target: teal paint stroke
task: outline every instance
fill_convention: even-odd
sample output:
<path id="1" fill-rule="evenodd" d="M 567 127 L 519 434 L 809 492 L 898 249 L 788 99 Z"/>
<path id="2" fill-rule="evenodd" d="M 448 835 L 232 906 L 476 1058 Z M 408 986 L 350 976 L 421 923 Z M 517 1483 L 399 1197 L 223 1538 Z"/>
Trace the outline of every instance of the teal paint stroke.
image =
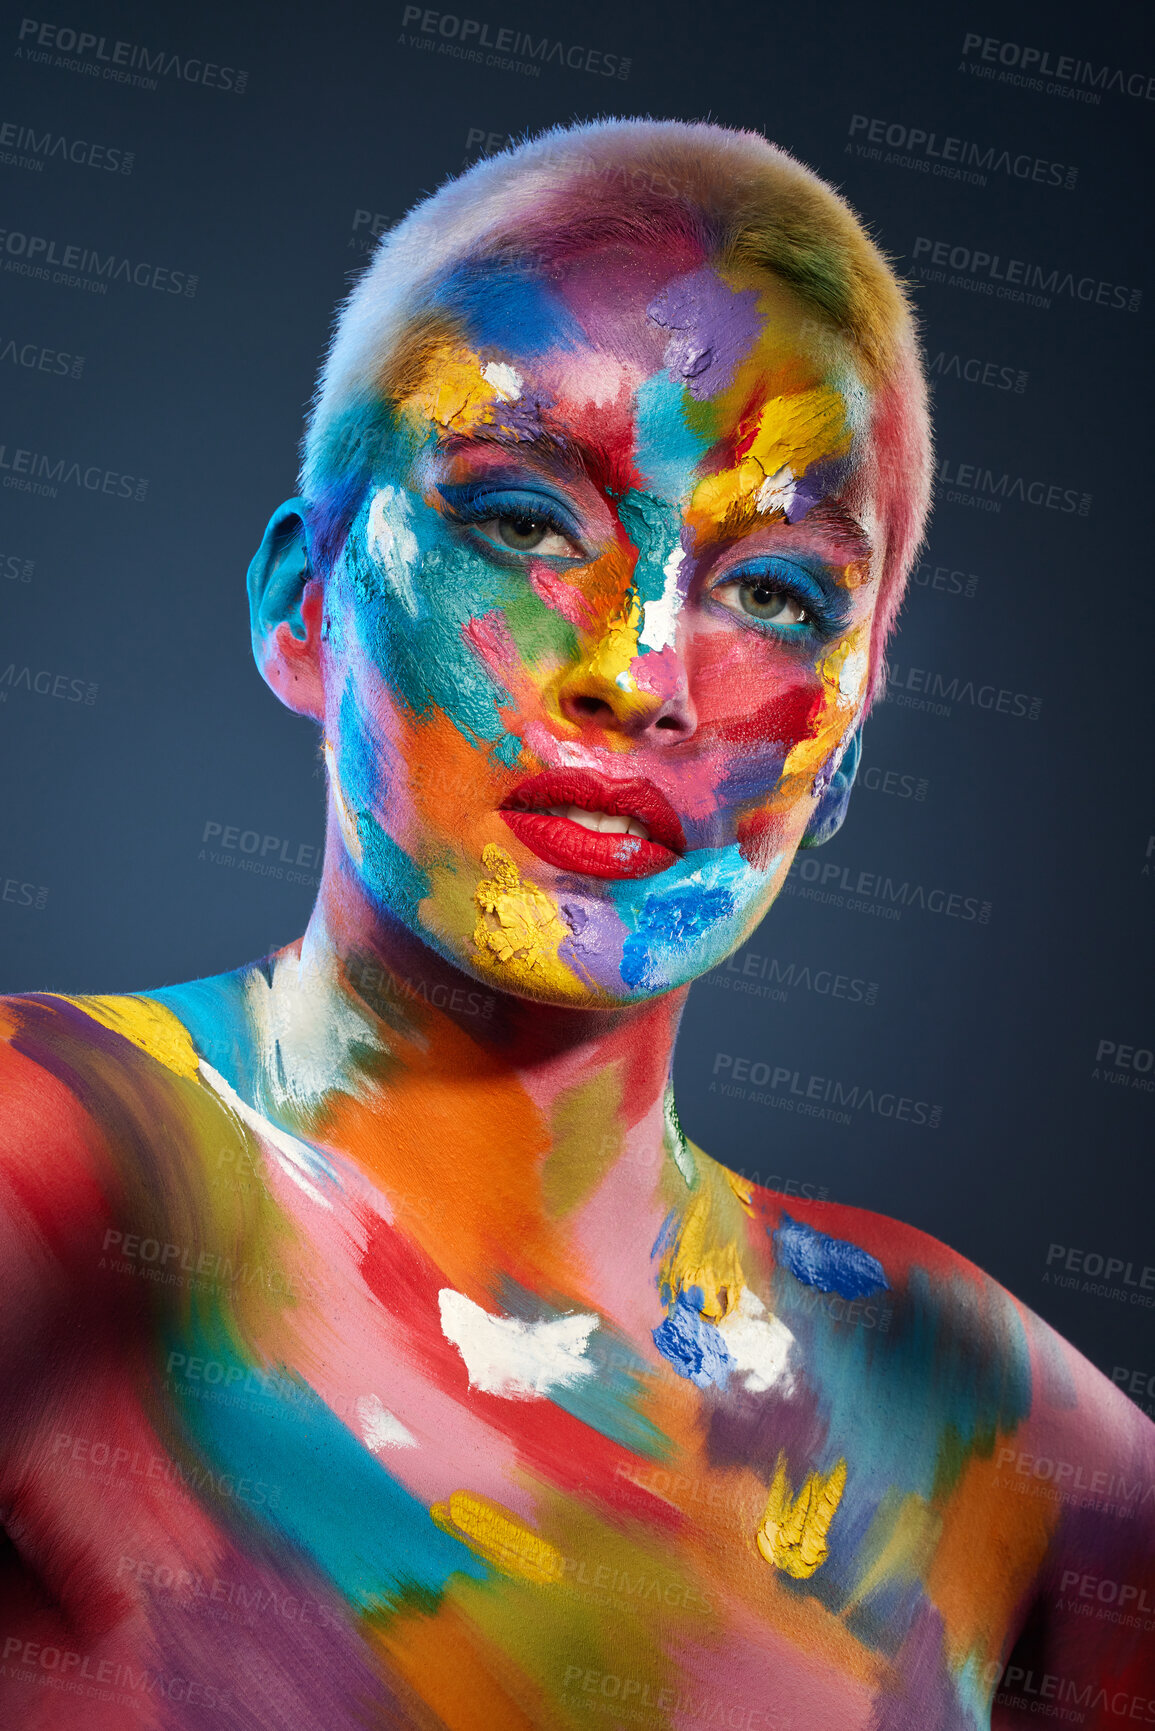
<path id="1" fill-rule="evenodd" d="M 709 446 L 709 440 L 686 425 L 685 410 L 690 404 L 689 394 L 680 382 L 674 383 L 664 370 L 643 381 L 636 394 L 636 466 L 653 491 L 682 502 L 691 494 L 697 475 L 697 467 Z"/>
<path id="2" fill-rule="evenodd" d="M 466 1546 L 436 1526 L 428 1509 L 399 1484 L 302 1379 L 284 1374 L 254 1375 L 255 1366 L 240 1355 L 219 1319 L 208 1319 L 171 1344 L 174 1349 L 221 1365 L 225 1384 L 244 1388 L 244 1397 L 227 1407 L 190 1397 L 194 1385 L 174 1375 L 167 1386 L 195 1448 L 214 1475 L 230 1474 L 234 1487 L 250 1486 L 246 1499 L 236 1489 L 236 1508 L 261 1520 L 307 1554 L 359 1611 L 394 1607 L 408 1597 L 439 1597 L 454 1573 L 487 1580 L 489 1571 Z"/>

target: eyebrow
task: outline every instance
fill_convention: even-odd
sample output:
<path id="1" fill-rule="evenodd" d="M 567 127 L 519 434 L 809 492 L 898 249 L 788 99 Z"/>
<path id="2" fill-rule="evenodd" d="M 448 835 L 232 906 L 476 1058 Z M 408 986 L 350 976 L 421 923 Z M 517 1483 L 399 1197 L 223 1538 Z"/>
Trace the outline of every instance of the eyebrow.
<path id="1" fill-rule="evenodd" d="M 611 453 L 542 428 L 524 431 L 496 426 L 476 428 L 467 433 L 450 433 L 438 440 L 438 453 L 445 456 L 466 456 L 480 448 L 496 448 L 523 459 L 528 452 L 562 475 L 572 479 L 592 482 L 614 502 L 633 487 L 632 477 L 622 475 Z M 781 517 L 788 527 L 827 529 L 844 546 L 851 561 L 868 561 L 874 554 L 873 544 L 861 522 L 837 498 L 817 502 L 796 525 Z M 757 509 L 752 496 L 748 503 L 738 504 L 717 527 L 710 540 L 736 540 L 758 528 L 771 527 L 776 519 Z"/>
<path id="2" fill-rule="evenodd" d="M 849 509 L 836 499 L 821 500 L 800 521 L 799 526 L 813 525 L 820 528 L 829 528 L 837 539 L 845 543 L 855 560 L 869 560 L 875 551 L 873 544 L 864 527 Z"/>
<path id="3" fill-rule="evenodd" d="M 497 448 L 523 460 L 528 454 L 565 478 L 592 483 L 613 501 L 634 486 L 633 476 L 622 473 L 620 463 L 608 449 L 543 428 L 516 429 L 498 426 L 473 428 L 469 433 L 451 433 L 438 440 L 437 451 L 444 456 L 467 456 L 481 448 Z"/>

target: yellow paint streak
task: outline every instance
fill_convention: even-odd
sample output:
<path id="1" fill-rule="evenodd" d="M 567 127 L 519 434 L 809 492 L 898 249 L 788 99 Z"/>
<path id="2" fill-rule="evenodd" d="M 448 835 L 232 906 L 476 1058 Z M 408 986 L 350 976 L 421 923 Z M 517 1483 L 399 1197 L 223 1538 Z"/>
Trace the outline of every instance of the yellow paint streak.
<path id="1" fill-rule="evenodd" d="M 644 706 L 653 700 L 639 694 L 631 666 L 639 653 L 639 635 L 642 625 L 642 609 L 636 591 L 631 589 L 619 610 L 608 620 L 584 669 L 594 680 L 602 681 L 624 696 L 628 702 L 618 705 L 629 710 L 629 699 L 634 698 Z"/>
<path id="2" fill-rule="evenodd" d="M 752 1181 L 746 1179 L 728 1168 L 723 1168 L 727 1182 L 747 1214 L 753 1215 L 753 1188 Z"/>
<path id="3" fill-rule="evenodd" d="M 762 1520 L 756 1534 L 756 1545 L 764 1559 L 776 1568 L 796 1579 L 810 1579 L 829 1556 L 828 1533 L 844 1491 L 847 1475 L 847 1461 L 841 1460 L 825 1475 L 815 1471 L 808 1474 L 797 1494 L 792 1493 L 784 1450 L 780 1451 Z"/>
<path id="4" fill-rule="evenodd" d="M 822 705 L 812 733 L 794 745 L 787 756 L 783 769 L 783 777 L 814 776 L 826 763 L 856 723 L 867 678 L 869 625 L 863 624 L 848 632 L 818 663 L 818 671 L 823 683 Z"/>
<path id="5" fill-rule="evenodd" d="M 889 1491 L 884 1497 L 863 1542 L 862 1553 L 868 1560 L 842 1613 L 844 1617 L 859 1606 L 871 1593 L 888 1584 L 925 1579 L 942 1531 L 942 1516 L 914 1492 L 903 1497 Z"/>
<path id="6" fill-rule="evenodd" d="M 65 1000 L 80 1009 L 106 1028 L 124 1037 L 177 1076 L 192 1078 L 199 1073 L 199 1056 L 185 1027 L 169 1009 L 149 999 L 131 996 L 97 996 L 75 997 L 63 995 Z"/>
<path id="7" fill-rule="evenodd" d="M 558 956 L 558 949 L 569 933 L 552 898 L 531 881 L 522 879 L 517 865 L 503 848 L 488 843 L 482 853 L 483 866 L 489 875 L 482 879 L 473 895 L 478 914 L 473 937 L 481 962 L 495 971 L 500 969 L 511 984 L 549 988 L 571 994 L 575 978 Z"/>
<path id="8" fill-rule="evenodd" d="M 430 1512 L 438 1526 L 467 1545 L 477 1554 L 505 1574 L 536 1584 L 549 1584 L 560 1580 L 564 1571 L 564 1558 L 559 1551 L 497 1503 L 472 1493 L 457 1490 L 446 1501 L 432 1506 Z"/>
<path id="9" fill-rule="evenodd" d="M 559 1094 L 551 1112 L 551 1146 L 542 1169 L 541 1185 L 542 1199 L 549 1219 L 560 1219 L 587 1200 L 621 1152 L 624 1140 L 624 1121 L 621 1061 L 616 1061 Z"/>
<path id="10" fill-rule="evenodd" d="M 405 400 L 403 407 L 442 427 L 464 432 L 493 420 L 496 406 L 507 398 L 483 375 L 480 358 L 466 347 L 443 342 L 436 345 L 427 358 L 419 385 Z"/>
<path id="11" fill-rule="evenodd" d="M 690 509 L 694 516 L 725 518 L 752 499 L 767 479 L 786 467 L 799 479 L 815 461 L 842 456 L 849 450 L 852 434 L 846 422 L 845 406 L 841 393 L 824 383 L 813 388 L 771 398 L 763 405 L 752 441 L 735 467 L 701 480 L 693 492 Z M 776 506 L 767 514 L 782 515 Z"/>
<path id="12" fill-rule="evenodd" d="M 671 1300 L 682 1292 L 697 1288 L 703 1294 L 699 1314 L 716 1324 L 736 1309 L 747 1281 L 738 1247 L 745 1230 L 741 1217 L 749 1198 L 730 1184 L 730 1175 L 713 1162 L 698 1161 L 698 1185 L 683 1214 L 675 1242 L 662 1261 L 659 1283 L 669 1289 Z"/>

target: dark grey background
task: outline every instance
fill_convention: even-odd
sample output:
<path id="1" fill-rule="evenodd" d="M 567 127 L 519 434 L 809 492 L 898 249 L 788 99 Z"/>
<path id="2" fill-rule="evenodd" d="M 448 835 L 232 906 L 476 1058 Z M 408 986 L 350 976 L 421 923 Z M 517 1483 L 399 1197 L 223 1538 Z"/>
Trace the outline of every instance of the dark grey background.
<path id="1" fill-rule="evenodd" d="M 894 692 L 867 724 L 864 777 L 843 833 L 794 872 L 796 892 L 833 863 L 844 905 L 785 895 L 744 955 L 693 990 L 678 1059 L 678 1098 L 689 1132 L 722 1159 L 770 1182 L 889 1213 L 934 1232 L 990 1270 L 1111 1373 L 1155 1373 L 1155 1237 L 1150 1152 L 1155 1105 L 1149 935 L 1155 868 L 1150 762 L 1149 345 L 1152 263 L 1142 232 L 1155 114 L 1155 46 L 1138 7 L 943 5 L 539 4 L 508 0 L 442 0 L 426 33 L 397 4 L 113 6 L 84 0 L 41 0 L 0 20 L 0 124 L 135 155 L 129 174 L 0 146 L 3 228 L 197 276 L 195 297 L 111 282 L 105 295 L 20 274 L 0 237 L 0 466 L 20 450 L 149 483 L 141 502 L 60 481 L 54 495 L 20 492 L 0 467 L 0 948 L 5 989 L 128 990 L 229 968 L 299 934 L 312 901 L 311 851 L 322 841 L 322 786 L 312 728 L 286 714 L 260 682 L 249 657 L 243 573 L 269 511 L 293 490 L 297 437 L 331 316 L 371 232 L 507 134 L 605 113 L 703 117 L 762 130 L 840 185 L 908 272 L 918 236 L 1125 288 L 1126 309 L 1056 294 L 1041 308 L 934 281 L 919 288 L 945 473 L 927 550 L 894 647 Z M 23 18 L 248 72 L 243 94 L 162 72 L 152 88 L 116 82 L 19 32 Z M 447 15 L 630 61 L 626 78 L 545 63 L 535 78 L 440 53 Z M 853 152 L 852 116 L 994 147 L 984 186 Z M 963 51 L 968 33 L 1088 63 L 1092 102 L 999 80 L 1005 61 Z M 1081 508 L 1067 513 L 1003 496 L 998 512 L 946 498 L 962 464 L 1068 491 Z M 865 872 L 909 887 L 899 920 L 847 907 L 845 887 Z M 810 1077 L 860 1091 L 848 1125 L 797 1111 Z M 1104 1289 L 1064 1269 L 1071 1251 L 1122 1265 Z M 1000 169 L 1001 152 L 1062 169 L 1058 186 Z M 982 922 L 918 906 L 936 888 L 987 914 Z M 902 703 L 937 677 L 955 696 L 938 713 Z M 768 1066 L 741 1094 L 717 1089 L 742 1059 Z"/>

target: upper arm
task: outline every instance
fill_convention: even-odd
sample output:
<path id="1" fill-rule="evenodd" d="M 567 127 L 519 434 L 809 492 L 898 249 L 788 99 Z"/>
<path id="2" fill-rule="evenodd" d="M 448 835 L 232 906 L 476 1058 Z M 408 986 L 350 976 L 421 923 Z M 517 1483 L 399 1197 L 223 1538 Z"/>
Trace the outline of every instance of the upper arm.
<path id="1" fill-rule="evenodd" d="M 6 1024 L 0 1044 L 0 1375 L 9 1389 L 42 1362 L 54 1333 L 101 1282 L 99 1267 L 102 1232 L 111 1216 L 98 1133 L 91 1118 L 67 1082 L 14 1041 L 11 1016 L 0 1006 Z"/>
<path id="2" fill-rule="evenodd" d="M 1057 1482 L 1060 1461 L 1065 1466 L 1062 1491 L 1055 1491 L 1061 1510 L 1027 1618 L 999 1682 L 991 1722 L 996 1731 L 1038 1723 L 1041 1716 L 1099 1731 L 1126 1723 L 1155 1725 L 1155 1427 L 1098 1372 L 1063 1342 L 1075 1400 L 1069 1419 L 1046 1440 L 1046 1452 L 1028 1456 L 1035 1490 Z"/>

